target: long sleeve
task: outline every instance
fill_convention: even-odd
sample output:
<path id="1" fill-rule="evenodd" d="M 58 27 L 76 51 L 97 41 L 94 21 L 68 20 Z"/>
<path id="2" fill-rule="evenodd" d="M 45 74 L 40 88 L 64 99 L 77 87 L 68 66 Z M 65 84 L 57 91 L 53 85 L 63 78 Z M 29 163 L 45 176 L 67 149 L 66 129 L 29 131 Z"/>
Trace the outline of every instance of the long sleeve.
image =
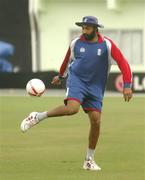
<path id="1" fill-rule="evenodd" d="M 71 43 L 68 49 L 62 64 L 60 68 L 59 75 L 62 77 L 66 77 L 67 75 L 69 64 L 73 61 L 75 57 L 74 56 L 74 49 L 76 41 L 79 39 L 78 37 L 74 39 Z"/>
<path id="2" fill-rule="evenodd" d="M 66 54 L 61 66 L 59 71 L 59 75 L 62 77 L 65 77 L 67 72 L 68 67 L 70 59 L 70 56 L 71 52 L 70 47 L 69 47 Z"/>

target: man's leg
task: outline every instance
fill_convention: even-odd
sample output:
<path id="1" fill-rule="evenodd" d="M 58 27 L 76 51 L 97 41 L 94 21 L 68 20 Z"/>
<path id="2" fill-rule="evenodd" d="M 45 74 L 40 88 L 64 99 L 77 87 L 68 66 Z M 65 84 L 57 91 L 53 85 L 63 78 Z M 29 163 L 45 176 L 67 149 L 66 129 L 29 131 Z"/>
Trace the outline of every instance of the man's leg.
<path id="1" fill-rule="evenodd" d="M 63 116 L 76 114 L 79 110 L 80 106 L 80 103 L 74 100 L 68 100 L 67 103 L 67 105 L 63 105 L 55 108 L 47 112 L 47 116 L 50 117 L 52 117 Z"/>
<path id="2" fill-rule="evenodd" d="M 88 114 L 90 121 L 90 125 L 89 140 L 89 148 L 91 149 L 95 149 L 99 138 L 100 132 L 100 125 L 101 113 L 96 111 L 89 111 Z"/>
<path id="3" fill-rule="evenodd" d="M 90 128 L 89 137 L 89 141 L 86 157 L 83 168 L 85 169 L 92 170 L 101 170 L 101 168 L 95 163 L 94 158 L 95 149 L 99 138 L 100 132 L 100 123 L 101 113 L 96 111 L 88 111 L 88 114 L 90 122 Z"/>
<path id="4" fill-rule="evenodd" d="M 49 117 L 53 117 L 64 116 L 76 114 L 79 110 L 80 106 L 80 103 L 74 100 L 68 100 L 66 105 L 63 105 L 53 109 L 49 111 L 41 112 L 42 113 L 34 112 L 30 113 L 30 115 L 22 121 L 21 125 L 21 129 L 24 133 L 25 132 L 30 128 L 34 126 L 34 125 L 39 123 L 40 121 Z"/>

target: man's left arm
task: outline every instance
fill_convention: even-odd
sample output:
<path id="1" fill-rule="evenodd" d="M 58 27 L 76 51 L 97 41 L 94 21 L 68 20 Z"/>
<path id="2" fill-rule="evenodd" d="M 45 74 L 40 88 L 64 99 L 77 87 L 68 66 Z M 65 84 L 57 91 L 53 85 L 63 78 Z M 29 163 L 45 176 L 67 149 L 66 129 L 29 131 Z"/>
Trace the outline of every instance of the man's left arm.
<path id="1" fill-rule="evenodd" d="M 123 80 L 124 84 L 123 91 L 124 100 L 128 102 L 129 102 L 129 101 L 132 97 L 132 75 L 130 67 L 127 61 L 120 50 L 115 44 L 112 40 L 108 39 L 110 41 L 111 45 L 111 54 L 112 58 L 116 61 L 120 70 L 123 75 Z"/>

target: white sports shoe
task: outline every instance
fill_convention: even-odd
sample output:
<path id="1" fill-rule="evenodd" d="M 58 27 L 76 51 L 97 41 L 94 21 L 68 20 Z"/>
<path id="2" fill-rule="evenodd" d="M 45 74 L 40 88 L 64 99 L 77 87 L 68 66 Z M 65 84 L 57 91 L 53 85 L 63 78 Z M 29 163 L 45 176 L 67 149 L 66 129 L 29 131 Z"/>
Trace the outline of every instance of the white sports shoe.
<path id="1" fill-rule="evenodd" d="M 84 161 L 83 169 L 88 170 L 96 170 L 97 171 L 102 169 L 96 164 L 94 160 L 90 157 L 90 158 Z"/>
<path id="2" fill-rule="evenodd" d="M 28 129 L 32 127 L 38 123 L 39 123 L 38 116 L 37 118 L 38 112 L 33 112 L 31 113 L 30 113 L 28 117 L 25 118 L 22 122 L 20 127 L 22 131 L 22 132 L 26 132 Z"/>

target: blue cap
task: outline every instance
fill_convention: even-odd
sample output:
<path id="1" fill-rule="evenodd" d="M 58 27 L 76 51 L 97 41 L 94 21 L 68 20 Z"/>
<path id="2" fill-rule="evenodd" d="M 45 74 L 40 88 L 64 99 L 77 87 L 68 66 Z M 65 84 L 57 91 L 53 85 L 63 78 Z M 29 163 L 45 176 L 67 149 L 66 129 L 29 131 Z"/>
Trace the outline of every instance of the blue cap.
<path id="1" fill-rule="evenodd" d="M 98 23 L 98 19 L 96 17 L 92 16 L 85 16 L 84 18 L 83 16 L 82 22 L 76 22 L 75 24 L 79 26 L 88 25 L 92 25 L 96 27 L 104 28 L 104 26 Z"/>

